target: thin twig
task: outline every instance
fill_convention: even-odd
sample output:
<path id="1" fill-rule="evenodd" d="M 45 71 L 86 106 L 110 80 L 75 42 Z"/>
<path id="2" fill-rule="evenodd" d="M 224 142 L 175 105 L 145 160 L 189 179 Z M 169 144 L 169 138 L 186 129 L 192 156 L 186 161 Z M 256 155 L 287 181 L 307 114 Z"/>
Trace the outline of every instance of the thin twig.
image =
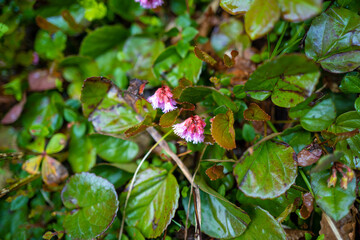
<path id="1" fill-rule="evenodd" d="M 323 211 L 323 216 L 324 216 L 326 221 L 327 221 L 335 236 L 337 240 L 343 240 L 343 239 L 340 234 L 337 228 L 331 218 L 324 212 Z"/>

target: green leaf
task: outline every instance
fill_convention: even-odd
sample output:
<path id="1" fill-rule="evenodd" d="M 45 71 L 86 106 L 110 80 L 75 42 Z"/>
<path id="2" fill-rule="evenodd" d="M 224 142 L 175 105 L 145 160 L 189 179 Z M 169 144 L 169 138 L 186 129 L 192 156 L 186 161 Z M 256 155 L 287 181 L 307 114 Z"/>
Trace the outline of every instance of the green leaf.
<path id="1" fill-rule="evenodd" d="M 339 87 L 343 93 L 360 93 L 360 73 L 358 72 L 350 72 L 345 75 L 341 82 L 341 84 Z"/>
<path id="2" fill-rule="evenodd" d="M 109 228 L 115 218 L 119 205 L 117 194 L 113 185 L 107 180 L 90 173 L 83 173 L 79 174 L 76 174 L 70 178 L 62 191 L 61 196 L 63 204 L 71 211 L 65 217 L 63 225 L 68 236 L 73 239 L 93 239 L 99 236 Z"/>
<path id="3" fill-rule="evenodd" d="M 0 38 L 9 30 L 8 26 L 2 23 L 0 23 Z"/>
<path id="4" fill-rule="evenodd" d="M 130 239 L 137 240 L 145 240 L 144 236 L 141 233 L 138 229 L 134 227 L 128 227 L 130 226 L 126 227 L 125 228 L 125 229 L 127 233 L 130 238 Z"/>
<path id="5" fill-rule="evenodd" d="M 201 101 L 205 99 L 204 98 L 212 93 L 212 89 L 208 87 L 200 86 L 196 86 L 198 87 L 186 87 L 181 93 L 179 100 L 183 102 L 196 103 Z"/>
<path id="6" fill-rule="evenodd" d="M 341 159 L 345 164 L 352 168 L 360 169 L 360 134 L 345 139 L 338 142 L 335 147 L 337 151 L 340 151 L 344 153 L 344 155 Z M 357 111 L 353 111 L 342 114 L 336 120 L 335 124 L 329 127 L 328 131 L 335 133 L 341 133 L 348 132 L 352 131 L 356 129 L 360 129 L 360 115 Z"/>
<path id="7" fill-rule="evenodd" d="M 278 0 L 282 13 L 282 17 L 286 20 L 296 22 L 303 21 L 312 17 L 316 15 L 321 12 L 322 8 L 322 0 Z"/>
<path id="8" fill-rule="evenodd" d="M 252 40 L 262 37 L 272 30 L 275 24 L 279 19 L 280 15 L 280 11 L 279 6 L 276 0 L 254 0 L 249 9 L 246 13 L 245 18 L 245 30 Z"/>
<path id="9" fill-rule="evenodd" d="M 328 127 L 332 124 L 336 117 L 336 112 L 334 103 L 331 98 L 329 98 L 317 103 L 313 106 L 309 106 L 308 104 L 300 104 L 294 108 L 290 110 L 289 116 L 292 118 L 300 118 L 301 125 L 305 130 L 313 132 L 322 131 Z"/>
<path id="10" fill-rule="evenodd" d="M 107 161 L 115 163 L 124 163 L 129 162 L 133 160 L 137 154 L 139 149 L 138 145 L 136 143 L 118 138 L 102 135 L 96 134 L 90 136 L 92 142 L 96 149 L 97 154 L 102 158 Z"/>
<path id="11" fill-rule="evenodd" d="M 237 201 L 243 206 L 244 205 L 255 205 L 260 207 L 267 211 L 273 216 L 277 218 L 278 217 L 292 204 L 296 201 L 296 198 L 301 198 L 301 192 L 297 190 L 290 188 L 287 192 L 273 199 L 264 199 L 248 197 L 243 193 L 241 191 L 237 191 L 236 196 Z"/>
<path id="12" fill-rule="evenodd" d="M 140 5 L 140 4 L 134 1 L 126 1 L 110 0 L 109 3 L 109 8 L 117 14 L 121 16 L 123 18 L 129 21 L 131 21 L 135 20 L 135 18 L 141 15 L 144 11 L 144 10 Z"/>
<path id="13" fill-rule="evenodd" d="M 220 0 L 220 5 L 224 10 L 233 15 L 242 14 L 248 11 L 251 5 L 254 0 Z"/>
<path id="14" fill-rule="evenodd" d="M 358 97 L 355 102 L 354 106 L 357 112 L 360 114 L 360 97 Z"/>
<path id="15" fill-rule="evenodd" d="M 92 32 L 87 35 L 83 40 L 80 47 L 80 55 L 93 57 L 94 58 L 102 54 L 120 44 L 124 42 L 128 35 L 128 31 L 124 27 L 120 25 L 114 25 L 112 26 L 105 26 L 98 28 Z"/>
<path id="16" fill-rule="evenodd" d="M 57 133 L 52 137 L 46 147 L 46 153 L 49 154 L 57 153 L 64 149 L 66 145 L 67 141 L 67 139 L 65 135 L 61 133 Z"/>
<path id="17" fill-rule="evenodd" d="M 294 150 L 297 154 L 298 153 L 304 148 L 312 142 L 312 138 L 311 133 L 305 130 L 299 125 L 295 126 L 296 127 L 286 129 L 281 136 L 284 142 L 288 143 Z"/>
<path id="18" fill-rule="evenodd" d="M 258 206 L 252 207 L 247 205 L 246 209 L 251 219 L 251 221 L 248 227 L 244 233 L 240 236 L 234 239 L 237 240 L 247 240 L 268 239 L 279 239 L 285 240 L 287 239 L 286 234 L 284 230 L 278 221 L 276 221 L 270 213 Z"/>
<path id="19" fill-rule="evenodd" d="M 69 153 L 68 160 L 74 172 L 79 172 L 88 171 L 95 165 L 96 161 L 96 150 L 91 141 L 90 138 L 82 133 L 78 133 L 76 130 L 79 126 L 75 125 L 72 129 L 71 134 L 71 138 L 69 144 Z"/>
<path id="20" fill-rule="evenodd" d="M 320 73 L 316 65 L 301 54 L 291 54 L 289 55 L 283 55 L 265 63 L 256 69 L 245 84 L 245 91 L 253 98 L 261 101 L 264 100 L 271 95 L 271 99 L 275 105 L 288 108 L 293 107 L 302 102 L 311 95 L 314 90 L 320 76 Z"/>
<path id="21" fill-rule="evenodd" d="M 185 78 L 189 80 L 193 83 L 197 83 L 199 79 L 202 68 L 202 61 L 198 59 L 192 51 L 189 51 L 185 58 L 182 58 L 177 51 L 175 46 L 171 46 L 163 51 L 157 58 L 153 65 L 153 69 L 155 76 L 159 79 L 165 78 L 170 84 L 174 87 L 178 85 L 178 79 Z"/>
<path id="22" fill-rule="evenodd" d="M 131 64 L 131 69 L 127 73 L 133 78 L 145 79 L 149 81 L 150 85 L 155 86 L 160 85 L 159 79 L 157 79 L 152 71 L 152 67 L 153 63 L 156 59 L 165 49 L 164 44 L 162 41 L 149 38 L 135 36 L 129 38 L 125 43 L 123 49 L 125 60 Z"/>
<path id="23" fill-rule="evenodd" d="M 37 34 L 35 41 L 34 49 L 41 57 L 52 60 L 60 58 L 64 57 L 63 56 L 62 51 L 66 48 L 66 44 L 67 36 L 61 31 L 56 32 L 55 34 L 51 35 L 46 31 L 42 30 L 40 30 Z"/>
<path id="24" fill-rule="evenodd" d="M 113 184 L 115 188 L 119 188 L 121 187 L 132 178 L 133 174 L 125 170 L 118 168 L 118 167 L 107 164 L 98 164 L 91 169 L 91 172 L 97 175 L 106 179 Z M 136 164 L 135 167 L 136 169 Z"/>
<path id="25" fill-rule="evenodd" d="M 277 197 L 286 192 L 295 181 L 297 174 L 296 154 L 290 146 L 281 142 L 268 141 L 261 144 L 255 148 L 252 154 L 246 153 L 241 160 L 236 166 L 234 170 L 234 174 L 237 180 L 240 190 L 248 196 L 264 199 Z"/>
<path id="26" fill-rule="evenodd" d="M 331 217 L 337 222 L 349 213 L 349 210 L 353 203 L 356 197 L 355 191 L 356 185 L 356 179 L 348 183 L 348 187 L 346 190 L 341 188 L 339 183 L 334 187 L 328 187 L 327 180 L 331 174 L 330 170 L 326 170 L 321 172 L 315 172 L 311 174 L 311 185 L 315 195 L 315 199 L 319 207 L 323 209 L 325 213 Z"/>
<path id="27" fill-rule="evenodd" d="M 175 110 L 166 113 L 162 115 L 160 119 L 159 124 L 162 127 L 171 127 L 173 125 L 180 114 L 180 110 L 179 109 L 175 109 Z"/>
<path id="28" fill-rule="evenodd" d="M 229 201 L 207 185 L 205 181 L 201 178 L 197 177 L 196 182 L 199 186 L 200 190 L 201 210 L 201 217 L 203 220 L 201 226 L 201 230 L 206 234 L 212 237 L 219 239 L 228 239 L 237 237 L 243 234 L 249 223 L 250 219 L 246 212 Z M 194 225 L 195 221 L 194 205 L 192 200 L 191 202 L 189 214 L 191 223 Z M 183 198 L 183 204 L 186 211 L 187 209 L 189 198 Z"/>
<path id="29" fill-rule="evenodd" d="M 335 73 L 342 73 L 352 71 L 360 66 L 360 47 L 358 41 L 360 33 L 360 17 L 358 14 L 343 8 L 331 8 L 324 12 L 318 17 L 314 19 L 306 37 L 305 46 L 305 52 L 308 57 L 320 63 L 325 70 Z"/>
<path id="30" fill-rule="evenodd" d="M 318 172 L 320 172 L 324 170 L 329 169 L 333 166 L 333 163 L 339 161 L 342 156 L 344 155 L 343 153 L 338 151 L 334 151 L 334 153 L 328 154 L 320 158 L 315 166 L 311 169 L 311 173 Z"/>
<path id="31" fill-rule="evenodd" d="M 211 128 L 211 132 L 212 136 L 216 142 L 217 143 L 222 147 L 229 150 L 230 149 L 236 148 L 235 137 L 235 131 L 233 126 L 234 124 L 234 118 L 232 110 L 228 110 L 226 114 L 222 114 L 222 113 L 215 116 L 215 117 L 212 121 Z"/>
<path id="32" fill-rule="evenodd" d="M 178 206 L 178 201 L 180 196 L 179 191 L 179 187 L 176 179 L 173 175 L 162 169 L 152 169 L 150 168 L 145 170 L 138 175 L 131 193 L 126 210 L 126 220 L 127 225 L 134 227 L 140 230 L 144 237 L 149 238 L 154 238 L 160 236 L 167 227 L 173 217 Z M 121 207 L 124 203 L 129 190 L 129 184 L 120 196 Z"/>
<path id="33" fill-rule="evenodd" d="M 26 145 L 26 148 L 31 151 L 35 153 L 43 153 L 45 149 L 45 138 L 43 137 L 37 137 L 34 141 Z"/>
<path id="34" fill-rule="evenodd" d="M 22 113 L 21 119 L 22 123 L 25 128 L 29 130 L 32 135 L 41 136 L 45 136 L 50 135 L 60 128 L 63 123 L 63 118 L 60 109 L 64 103 L 62 98 L 60 94 L 56 92 L 49 92 L 47 93 L 36 93 L 31 95 L 28 99 L 25 105 L 23 115 Z"/>

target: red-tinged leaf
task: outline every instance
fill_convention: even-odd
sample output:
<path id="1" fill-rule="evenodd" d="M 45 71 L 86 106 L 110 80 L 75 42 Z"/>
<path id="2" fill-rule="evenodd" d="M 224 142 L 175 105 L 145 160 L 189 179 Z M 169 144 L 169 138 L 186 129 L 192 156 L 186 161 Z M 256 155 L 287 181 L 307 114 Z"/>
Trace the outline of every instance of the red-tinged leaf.
<path id="1" fill-rule="evenodd" d="M 63 10 L 61 13 L 61 15 L 66 22 L 67 22 L 70 27 L 71 28 L 78 32 L 82 30 L 83 27 L 75 21 L 74 17 L 71 14 L 68 10 Z"/>
<path id="2" fill-rule="evenodd" d="M 211 132 L 214 139 L 220 146 L 228 150 L 233 149 L 236 147 L 235 138 L 235 131 L 233 126 L 234 122 L 233 112 L 229 109 L 226 114 L 219 114 L 213 118 L 211 126 Z"/>
<path id="3" fill-rule="evenodd" d="M 43 158 L 43 156 L 39 155 L 34 157 L 33 157 L 29 159 L 25 162 L 23 163 L 22 168 L 22 169 L 30 174 L 35 174 L 39 173 L 39 169 L 41 162 Z"/>
<path id="4" fill-rule="evenodd" d="M 56 80 L 58 79 L 60 79 L 55 76 L 49 73 L 49 71 L 45 69 L 46 70 L 37 70 L 30 73 L 28 77 L 29 87 L 30 91 L 42 91 L 56 88 Z"/>
<path id="5" fill-rule="evenodd" d="M 172 91 L 173 97 L 174 99 L 178 99 L 180 96 L 182 92 L 185 88 L 193 85 L 191 81 L 185 78 L 183 78 L 179 80 L 179 84 L 178 87 L 174 88 Z"/>
<path id="6" fill-rule="evenodd" d="M 43 239 L 50 240 L 52 238 L 57 234 L 50 231 L 48 231 L 43 235 Z"/>
<path id="7" fill-rule="evenodd" d="M 313 210 L 314 199 L 313 195 L 309 192 L 302 195 L 303 203 L 303 204 L 300 210 L 300 214 L 302 218 L 307 219 L 309 217 Z"/>
<path id="8" fill-rule="evenodd" d="M 49 22 L 44 18 L 40 16 L 37 16 L 35 20 L 36 20 L 37 25 L 42 29 L 43 29 L 47 31 L 51 34 L 52 34 L 60 30 L 58 27 L 53 24 Z"/>
<path id="9" fill-rule="evenodd" d="M 223 173 L 224 167 L 221 165 L 215 165 L 207 169 L 205 173 L 209 177 L 211 181 L 214 181 L 221 178 L 225 177 L 225 174 Z"/>
<path id="10" fill-rule="evenodd" d="M 162 127 L 169 127 L 173 125 L 178 117 L 181 111 L 179 109 L 175 109 L 175 110 L 166 113 L 162 115 L 160 119 L 159 124 Z"/>
<path id="11" fill-rule="evenodd" d="M 143 116 L 149 115 L 154 119 L 156 117 L 157 111 L 155 108 L 154 110 L 152 106 L 146 99 L 142 98 L 140 99 L 138 99 L 135 103 L 135 111 L 139 114 Z"/>
<path id="12" fill-rule="evenodd" d="M 214 65 L 218 62 L 215 59 L 205 52 L 201 50 L 196 46 L 195 45 L 194 51 L 195 55 L 201 60 L 213 66 Z"/>
<path id="13" fill-rule="evenodd" d="M 297 157 L 298 161 L 298 165 L 303 167 L 311 165 L 315 163 L 319 160 L 322 155 L 323 152 L 321 148 L 318 144 L 311 144 L 307 146 L 302 150 L 298 153 Z"/>
<path id="14" fill-rule="evenodd" d="M 45 155 L 42 165 L 42 176 L 43 180 L 47 185 L 52 186 L 56 186 L 63 181 L 68 177 L 68 172 L 67 170 L 61 163 L 47 155 Z"/>
<path id="15" fill-rule="evenodd" d="M 195 105 L 191 103 L 185 102 L 183 102 L 179 104 L 180 106 L 181 111 L 194 111 L 195 109 Z"/>
<path id="16" fill-rule="evenodd" d="M 330 132 L 326 130 L 321 131 L 322 137 L 328 140 L 328 143 L 332 146 L 336 145 L 339 141 L 345 140 L 349 138 L 353 137 L 358 134 L 360 133 L 360 130 L 358 129 L 354 129 L 354 130 L 346 132 L 336 133 Z"/>
<path id="17" fill-rule="evenodd" d="M 15 122 L 20 116 L 23 110 L 24 106 L 26 102 L 26 95 L 24 95 L 21 101 L 12 107 L 6 114 L 1 121 L 1 124 L 7 125 L 5 124 L 11 124 Z"/>
<path id="18" fill-rule="evenodd" d="M 215 141 L 212 136 L 213 135 L 208 134 L 204 134 L 204 143 L 207 144 L 213 145 L 215 142 Z"/>
<path id="19" fill-rule="evenodd" d="M 269 115 L 256 104 L 251 102 L 249 108 L 245 110 L 243 114 L 245 119 L 249 121 L 268 121 L 271 119 L 270 115 Z"/>
<path id="20" fill-rule="evenodd" d="M 130 137 L 135 135 L 143 131 L 147 128 L 153 125 L 153 118 L 152 120 L 151 116 L 147 115 L 143 121 L 130 128 L 125 131 L 125 135 L 126 137 Z"/>

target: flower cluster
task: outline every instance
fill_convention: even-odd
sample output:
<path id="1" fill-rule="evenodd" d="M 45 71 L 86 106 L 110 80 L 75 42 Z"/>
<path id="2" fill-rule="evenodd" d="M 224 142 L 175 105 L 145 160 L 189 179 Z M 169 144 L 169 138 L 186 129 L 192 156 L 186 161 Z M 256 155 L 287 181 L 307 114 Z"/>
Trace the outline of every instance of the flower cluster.
<path id="1" fill-rule="evenodd" d="M 153 95 L 147 99 L 155 109 L 159 108 L 165 113 L 166 113 L 173 110 L 177 108 L 176 106 L 176 102 L 173 98 L 173 96 L 169 87 L 167 86 L 163 86 L 156 91 L 154 95 Z"/>
<path id="2" fill-rule="evenodd" d="M 178 124 L 175 124 L 173 127 L 175 134 L 176 134 L 187 141 L 188 142 L 192 142 L 195 144 L 199 143 L 204 142 L 204 128 L 207 124 L 197 115 L 190 117 L 183 122 Z"/>
<path id="3" fill-rule="evenodd" d="M 135 2 L 139 2 L 142 7 L 145 8 L 150 9 L 157 8 L 157 7 L 162 5 L 163 4 L 163 0 L 135 0 Z"/>

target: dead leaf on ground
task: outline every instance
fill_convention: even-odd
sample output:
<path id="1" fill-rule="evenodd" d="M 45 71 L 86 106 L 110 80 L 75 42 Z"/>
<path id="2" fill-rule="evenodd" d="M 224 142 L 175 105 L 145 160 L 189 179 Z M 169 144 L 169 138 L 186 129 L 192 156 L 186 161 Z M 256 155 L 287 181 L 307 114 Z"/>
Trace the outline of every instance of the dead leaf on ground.
<path id="1" fill-rule="evenodd" d="M 355 218 L 358 213 L 358 211 L 354 206 L 350 209 L 350 213 L 343 218 L 339 221 L 334 223 L 337 228 L 339 233 L 341 236 L 343 240 L 355 240 L 356 232 L 356 218 Z M 322 218 L 320 223 L 321 227 L 319 234 L 324 234 L 326 240 L 337 240 L 333 230 L 332 230 L 323 213 Z"/>

